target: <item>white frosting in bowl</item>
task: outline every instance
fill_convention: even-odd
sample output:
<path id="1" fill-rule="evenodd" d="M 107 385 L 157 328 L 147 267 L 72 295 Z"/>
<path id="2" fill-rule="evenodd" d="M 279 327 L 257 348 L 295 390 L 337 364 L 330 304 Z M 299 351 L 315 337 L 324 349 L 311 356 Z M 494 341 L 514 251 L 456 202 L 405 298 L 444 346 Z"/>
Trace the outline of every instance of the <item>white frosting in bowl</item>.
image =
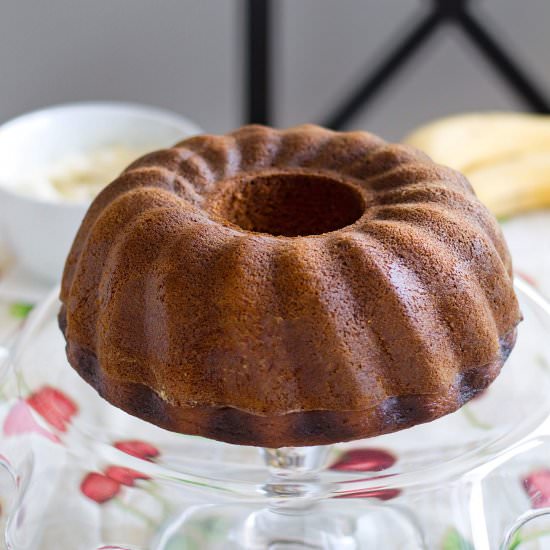
<path id="1" fill-rule="evenodd" d="M 147 152 L 153 150 L 155 146 L 147 147 L 130 147 L 118 144 L 93 149 L 89 151 L 69 154 L 51 163 L 37 169 L 15 181 L 11 188 L 13 192 L 29 197 L 48 201 L 88 203 L 108 184 L 114 180 L 129 164 Z"/>

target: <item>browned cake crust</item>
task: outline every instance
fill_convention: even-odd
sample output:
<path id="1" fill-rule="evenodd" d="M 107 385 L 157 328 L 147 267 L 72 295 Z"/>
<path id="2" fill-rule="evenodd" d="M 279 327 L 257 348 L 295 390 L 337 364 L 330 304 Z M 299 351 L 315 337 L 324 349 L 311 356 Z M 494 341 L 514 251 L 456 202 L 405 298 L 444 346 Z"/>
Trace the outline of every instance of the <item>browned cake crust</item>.
<path id="1" fill-rule="evenodd" d="M 68 258 L 62 285 L 60 318 L 71 366 L 107 400 L 129 413 L 168 429 L 234 443 L 274 447 L 324 444 L 392 432 L 451 413 L 490 384 L 512 349 L 520 314 L 512 286 L 510 258 L 497 223 L 476 198 L 468 182 L 458 173 L 436 165 L 419 152 L 383 141 L 365 132 L 338 133 L 311 126 L 282 131 L 251 125 L 225 136 L 200 136 L 140 159 L 100 194 L 88 212 Z"/>
<path id="2" fill-rule="evenodd" d="M 106 374 L 102 370 L 94 354 L 68 343 L 68 355 L 78 374 L 104 398 L 126 412 L 171 431 L 192 435 L 197 435 L 234 444 L 261 446 L 271 448 L 310 445 L 322 445 L 379 435 L 431 421 L 459 409 L 463 404 L 488 387 L 498 375 L 504 362 L 514 346 L 517 331 L 515 329 L 502 340 L 500 356 L 493 363 L 458 374 L 456 381 L 445 395 L 418 395 L 389 397 L 373 408 L 362 411 L 335 411 L 321 410 L 262 416 L 253 414 L 230 407 L 179 407 L 171 405 L 162 399 L 151 389 L 143 384 L 121 381 Z M 60 325 L 64 326 L 65 310 L 60 312 Z"/>

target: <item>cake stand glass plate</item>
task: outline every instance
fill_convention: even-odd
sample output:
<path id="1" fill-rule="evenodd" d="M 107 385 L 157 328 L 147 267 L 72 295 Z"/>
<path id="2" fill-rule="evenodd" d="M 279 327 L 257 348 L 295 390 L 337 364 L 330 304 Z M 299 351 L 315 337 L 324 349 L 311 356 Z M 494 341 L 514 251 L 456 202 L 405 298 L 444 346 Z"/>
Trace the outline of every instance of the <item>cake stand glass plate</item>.
<path id="1" fill-rule="evenodd" d="M 524 281 L 515 281 L 524 319 L 519 328 L 517 344 L 496 383 L 461 410 L 433 422 L 388 435 L 331 446 L 272 450 L 226 444 L 202 438 L 171 433 L 124 413 L 101 399 L 68 365 L 56 317 L 60 306 L 55 294 L 32 314 L 19 340 L 2 367 L 2 392 L 4 397 L 3 432 L 0 462 L 6 475 L 13 479 L 13 493 L 6 530 L 7 547 L 14 550 L 47 550 L 50 538 L 72 542 L 56 547 L 87 550 L 106 548 L 172 550 L 205 549 L 360 549 L 364 548 L 457 550 L 507 548 L 539 548 L 550 527 L 550 407 L 550 306 Z"/>

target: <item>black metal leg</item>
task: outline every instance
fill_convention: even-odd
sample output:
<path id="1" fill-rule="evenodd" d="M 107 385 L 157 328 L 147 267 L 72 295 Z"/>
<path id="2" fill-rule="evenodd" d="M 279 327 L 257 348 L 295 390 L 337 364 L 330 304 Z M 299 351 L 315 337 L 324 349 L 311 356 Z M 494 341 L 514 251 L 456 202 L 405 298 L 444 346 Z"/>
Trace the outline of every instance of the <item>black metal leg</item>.
<path id="1" fill-rule="evenodd" d="M 550 113 L 550 101 L 485 27 L 467 9 L 472 0 L 432 0 L 433 6 L 432 12 L 417 24 L 397 46 L 392 49 L 391 53 L 376 66 L 350 95 L 324 122 L 325 126 L 339 129 L 346 125 L 359 110 L 365 107 L 429 38 L 438 27 L 445 22 L 457 24 L 472 41 L 529 108 L 536 112 Z M 271 37 L 271 25 L 273 0 L 246 0 L 246 54 L 247 58 L 246 87 L 246 118 L 249 123 L 272 124 L 271 71 L 272 66 Z"/>
<path id="2" fill-rule="evenodd" d="M 246 0 L 246 10 L 247 40 L 245 53 L 247 58 L 246 91 L 246 119 L 249 123 L 270 124 L 271 118 L 271 32 L 271 13 L 272 9 L 271 0 Z"/>
<path id="3" fill-rule="evenodd" d="M 440 22 L 440 17 L 435 11 L 419 22 L 404 40 L 374 69 L 341 106 L 336 109 L 324 122 L 324 126 L 335 129 L 339 129 L 346 125 L 359 110 L 365 106 L 412 56 L 431 35 Z"/>
<path id="4" fill-rule="evenodd" d="M 510 86 L 525 103 L 527 107 L 536 112 L 550 113 L 550 104 L 535 84 L 522 70 L 519 64 L 514 61 L 511 56 L 491 35 L 488 30 L 481 25 L 474 16 L 467 11 L 463 11 L 457 19 L 458 24 L 477 47 L 487 58 L 496 71 L 507 81 Z"/>

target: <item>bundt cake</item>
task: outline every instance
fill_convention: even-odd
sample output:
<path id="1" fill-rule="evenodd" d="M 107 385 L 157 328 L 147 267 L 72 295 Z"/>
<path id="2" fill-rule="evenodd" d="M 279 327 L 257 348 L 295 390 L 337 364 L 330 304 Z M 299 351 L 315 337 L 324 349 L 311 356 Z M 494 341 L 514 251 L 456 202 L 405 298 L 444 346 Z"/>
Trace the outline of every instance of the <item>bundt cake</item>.
<path id="1" fill-rule="evenodd" d="M 454 411 L 485 388 L 498 374 L 513 345 L 521 316 L 512 286 L 510 257 L 497 223 L 477 199 L 465 178 L 409 147 L 390 144 L 366 132 L 340 133 L 309 125 L 281 131 L 261 126 L 247 126 L 224 136 L 201 135 L 137 160 L 95 199 L 83 222 L 66 263 L 61 293 L 60 325 L 66 337 L 68 359 L 77 372 L 108 401 L 133 415 L 170 430 L 240 444 L 274 447 L 316 445 L 373 436 L 429 421 Z"/>

